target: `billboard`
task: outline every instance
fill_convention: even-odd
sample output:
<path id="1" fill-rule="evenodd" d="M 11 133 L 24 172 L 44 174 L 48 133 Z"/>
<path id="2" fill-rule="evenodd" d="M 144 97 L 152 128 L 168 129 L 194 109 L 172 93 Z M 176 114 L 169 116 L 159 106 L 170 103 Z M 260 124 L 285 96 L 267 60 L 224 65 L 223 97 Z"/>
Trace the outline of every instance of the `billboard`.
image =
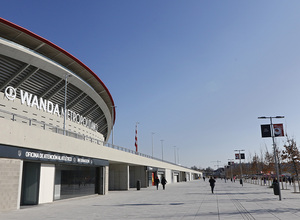
<path id="1" fill-rule="evenodd" d="M 245 154 L 243 153 L 238 154 L 240 153 L 236 153 L 235 155 L 235 159 L 245 159 Z"/>
<path id="2" fill-rule="evenodd" d="M 282 136 L 284 136 L 283 124 L 273 124 L 274 134 L 275 137 Z"/>
<path id="3" fill-rule="evenodd" d="M 261 125 L 261 132 L 262 138 L 268 137 L 272 137 L 271 125 L 269 124 L 263 124 L 265 125 Z M 284 136 L 283 124 L 273 124 L 273 131 L 274 137 Z"/>
<path id="4" fill-rule="evenodd" d="M 261 132 L 262 138 L 269 137 L 271 137 L 271 128 L 270 124 L 263 124 L 265 125 L 261 125 Z"/>

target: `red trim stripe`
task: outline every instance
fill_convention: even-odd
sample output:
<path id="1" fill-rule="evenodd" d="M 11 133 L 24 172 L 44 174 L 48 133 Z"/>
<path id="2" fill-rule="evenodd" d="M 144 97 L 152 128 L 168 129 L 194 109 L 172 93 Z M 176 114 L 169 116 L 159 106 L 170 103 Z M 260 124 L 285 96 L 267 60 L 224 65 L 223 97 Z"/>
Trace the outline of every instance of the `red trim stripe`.
<path id="1" fill-rule="evenodd" d="M 0 17 L 0 22 L 9 26 L 20 31 L 29 35 L 37 39 L 54 48 L 66 55 L 72 59 L 79 64 L 95 77 L 102 86 L 103 86 L 110 98 L 112 103 L 112 106 L 115 106 L 114 103 L 113 99 L 108 89 L 98 76 L 88 67 L 84 64 L 78 59 L 63 49 L 53 43 L 38 35 L 20 26 L 6 20 Z M 114 113 L 112 114 L 115 116 L 115 108 L 113 108 Z M 115 119 L 116 117 L 114 117 L 113 125 L 115 123 Z"/>

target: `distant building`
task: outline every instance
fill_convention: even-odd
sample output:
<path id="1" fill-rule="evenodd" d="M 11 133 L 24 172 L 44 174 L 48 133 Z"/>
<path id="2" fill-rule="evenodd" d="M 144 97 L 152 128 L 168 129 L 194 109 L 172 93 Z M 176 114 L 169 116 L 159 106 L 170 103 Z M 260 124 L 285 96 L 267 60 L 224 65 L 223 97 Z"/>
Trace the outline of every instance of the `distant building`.
<path id="1" fill-rule="evenodd" d="M 225 169 L 223 168 L 219 168 L 216 170 L 214 170 L 213 175 L 214 177 L 223 178 L 225 177 Z"/>

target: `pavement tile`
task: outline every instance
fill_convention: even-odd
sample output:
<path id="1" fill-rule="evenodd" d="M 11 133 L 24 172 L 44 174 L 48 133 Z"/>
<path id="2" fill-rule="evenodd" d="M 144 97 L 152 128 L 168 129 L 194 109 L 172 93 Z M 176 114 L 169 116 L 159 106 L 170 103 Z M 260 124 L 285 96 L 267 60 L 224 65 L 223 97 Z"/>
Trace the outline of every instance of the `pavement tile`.
<path id="1" fill-rule="evenodd" d="M 245 182 L 243 186 L 236 182 L 226 181 L 217 179 L 214 195 L 211 193 L 209 183 L 202 180 L 197 180 L 186 182 L 167 184 L 166 190 L 156 190 L 156 187 L 141 188 L 141 190 L 131 189 L 128 191 L 110 191 L 107 195 L 101 196 L 97 195 L 72 199 L 56 201 L 56 202 L 23 208 L 19 210 L 4 212 L 0 213 L 0 219 L 14 220 L 23 219 L 37 220 L 50 219 L 72 220 L 99 219 L 181 219 L 188 220 L 192 219 L 211 220 L 236 220 L 246 219 L 249 220 L 256 219 L 260 220 L 269 219 L 278 219 L 289 220 L 300 219 L 300 193 L 294 193 L 294 189 L 291 185 L 284 186 L 287 190 L 282 190 L 282 201 L 278 201 L 278 196 L 273 195 L 273 189 L 266 186 L 251 184 Z"/>

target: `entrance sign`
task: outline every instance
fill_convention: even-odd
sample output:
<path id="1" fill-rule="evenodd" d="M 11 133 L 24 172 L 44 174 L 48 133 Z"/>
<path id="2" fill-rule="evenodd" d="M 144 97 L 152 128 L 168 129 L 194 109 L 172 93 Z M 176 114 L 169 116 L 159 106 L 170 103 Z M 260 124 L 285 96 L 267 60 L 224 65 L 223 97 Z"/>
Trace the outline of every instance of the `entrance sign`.
<path id="1" fill-rule="evenodd" d="M 62 106 L 59 111 L 59 105 L 54 103 L 49 100 L 43 99 L 42 97 L 38 98 L 37 96 L 20 89 L 19 91 L 21 104 L 26 105 L 30 107 L 36 107 L 36 109 L 56 115 L 59 117 L 64 117 L 64 114 L 66 114 L 66 118 L 71 121 L 79 124 L 89 128 L 90 129 L 96 131 L 98 130 L 98 125 L 85 117 L 69 109 L 64 109 Z M 8 100 L 12 101 L 16 99 L 17 95 L 17 89 L 10 86 L 8 86 L 5 90 L 5 96 Z"/>
<path id="2" fill-rule="evenodd" d="M 28 161 L 35 161 L 51 163 L 60 164 L 86 165 L 87 166 L 108 166 L 108 161 L 101 159 L 92 158 L 75 155 L 65 154 L 63 153 L 44 151 L 34 149 L 24 148 L 14 147 L 3 145 L 0 144 L 0 157 L 9 158 L 20 159 Z"/>

